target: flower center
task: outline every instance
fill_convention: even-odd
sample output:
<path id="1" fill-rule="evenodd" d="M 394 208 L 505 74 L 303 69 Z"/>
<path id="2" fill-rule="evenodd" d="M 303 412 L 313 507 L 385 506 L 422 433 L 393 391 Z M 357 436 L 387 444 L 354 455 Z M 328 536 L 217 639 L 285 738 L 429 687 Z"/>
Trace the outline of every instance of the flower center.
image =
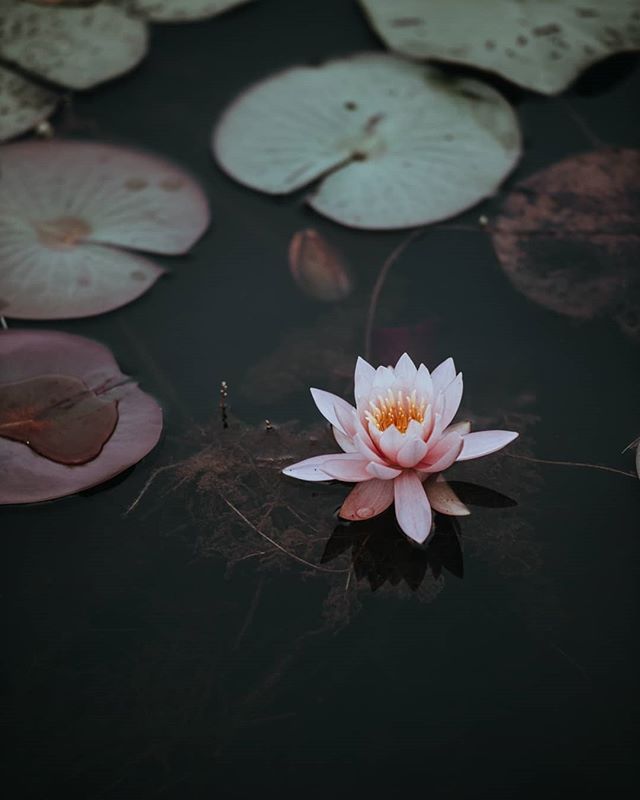
<path id="1" fill-rule="evenodd" d="M 425 417 L 427 403 L 421 398 L 417 398 L 415 389 L 410 395 L 404 395 L 399 390 L 395 395 L 390 388 L 386 395 L 378 395 L 375 401 L 369 400 L 370 410 L 365 412 L 366 419 L 381 432 L 394 425 L 400 433 L 406 433 L 409 425 L 412 420 L 422 423 Z"/>
<path id="2" fill-rule="evenodd" d="M 66 249 L 74 246 L 91 232 L 91 228 L 87 222 L 80 218 L 74 217 L 63 217 L 52 220 L 33 223 L 39 240 L 44 245 L 54 249 Z"/>

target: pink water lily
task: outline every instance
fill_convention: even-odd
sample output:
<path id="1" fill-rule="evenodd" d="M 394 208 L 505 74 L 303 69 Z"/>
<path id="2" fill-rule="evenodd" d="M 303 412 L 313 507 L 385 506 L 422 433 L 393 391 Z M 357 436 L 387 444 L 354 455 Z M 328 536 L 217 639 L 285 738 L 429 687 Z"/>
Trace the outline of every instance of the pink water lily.
<path id="1" fill-rule="evenodd" d="M 440 474 L 456 462 L 470 460 L 498 451 L 516 438 L 519 433 L 497 430 L 471 432 L 470 422 L 452 423 L 460 405 L 463 389 L 462 374 L 456 372 L 453 360 L 448 358 L 431 373 L 422 363 L 418 368 L 405 352 L 394 367 L 373 367 L 362 358 L 358 358 L 355 373 L 355 408 L 340 397 L 319 389 L 310 389 L 319 410 L 332 425 L 335 437 L 343 452 L 313 457 L 284 468 L 284 474 L 306 481 L 341 480 L 357 484 L 346 499 L 339 512 L 341 517 L 350 520 L 362 520 L 378 515 L 394 503 L 397 522 L 406 535 L 418 543 L 424 542 L 432 530 L 432 509 L 451 516 L 470 513 Z"/>

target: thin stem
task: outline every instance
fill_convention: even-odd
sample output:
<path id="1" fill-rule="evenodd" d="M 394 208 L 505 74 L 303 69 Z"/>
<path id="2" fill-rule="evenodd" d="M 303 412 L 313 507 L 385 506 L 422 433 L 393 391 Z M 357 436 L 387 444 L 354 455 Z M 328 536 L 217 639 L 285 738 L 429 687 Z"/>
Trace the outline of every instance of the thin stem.
<path id="1" fill-rule="evenodd" d="M 411 243 L 424 233 L 425 228 L 423 227 L 415 230 L 398 245 L 394 249 L 384 262 L 377 277 L 374 285 L 372 291 L 367 313 L 365 332 L 364 350 L 366 359 L 370 360 L 371 356 L 373 329 L 378 304 L 381 292 L 389 272 L 398 259 Z"/>
<path id="2" fill-rule="evenodd" d="M 337 570 L 320 566 L 304 559 L 289 551 L 273 539 L 261 531 L 234 505 L 225 497 L 222 498 L 229 508 L 246 524 L 260 536 L 266 540 L 275 547 L 296 561 L 319 571 L 334 573 L 346 573 L 346 569 Z"/>
<path id="3" fill-rule="evenodd" d="M 607 466 L 587 463 L 567 461 L 540 459 L 519 455 L 511 454 L 507 453 L 506 456 L 512 458 L 536 463 L 552 465 L 570 466 L 595 469 L 625 476 L 637 479 L 637 476 L 633 473 Z"/>
<path id="4" fill-rule="evenodd" d="M 569 116 L 592 147 L 599 149 L 606 148 L 607 144 L 600 139 L 591 129 L 585 120 L 577 113 L 566 99 L 561 99 L 560 102 Z"/>

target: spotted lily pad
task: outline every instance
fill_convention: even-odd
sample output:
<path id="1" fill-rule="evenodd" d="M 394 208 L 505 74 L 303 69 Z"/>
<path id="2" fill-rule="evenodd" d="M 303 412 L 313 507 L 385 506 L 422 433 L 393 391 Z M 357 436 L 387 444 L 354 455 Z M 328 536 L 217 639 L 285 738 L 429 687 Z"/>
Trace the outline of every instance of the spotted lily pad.
<path id="1" fill-rule="evenodd" d="M 162 274 L 162 269 L 144 258 L 115 248 L 120 246 L 167 255 L 184 253 L 204 231 L 209 221 L 208 202 L 198 185 L 181 169 L 150 155 L 108 145 L 74 141 L 21 142 L 5 146 L 0 154 L 0 304 L 6 317 L 37 319 L 73 318 L 103 313 L 129 302 L 144 293 Z"/>
<path id="2" fill-rule="evenodd" d="M 144 21 L 128 14 L 126 10 L 107 3 L 100 3 L 86 7 L 79 7 L 56 4 L 38 5 L 22 0 L 0 0 L 0 57 L 48 81 L 73 89 L 85 89 L 125 73 L 139 63 L 147 52 L 147 29 Z"/>
<path id="3" fill-rule="evenodd" d="M 140 390 L 135 383 L 121 373 L 111 353 L 103 345 L 87 339 L 59 332 L 32 330 L 7 330 L 0 334 L 0 504 L 37 502 L 72 494 L 102 483 L 136 463 L 155 447 L 162 429 L 162 411 L 154 399 Z"/>
<path id="4" fill-rule="evenodd" d="M 552 0 L 427 0 L 360 0 L 374 28 L 391 49 L 414 58 L 457 62 L 497 73 L 508 80 L 546 94 L 561 92 L 588 66 L 614 53 L 640 49 L 640 7 L 637 0 Z"/>
<path id="5" fill-rule="evenodd" d="M 216 126 L 213 137 L 213 151 L 220 166 L 240 183 L 266 193 L 285 194 L 322 179 L 306 201 L 318 212 L 338 222 L 358 228 L 391 229 L 424 224 L 452 216 L 492 194 L 520 157 L 520 134 L 515 114 L 503 97 L 487 85 L 472 79 L 447 77 L 438 69 L 408 62 L 387 54 L 361 53 L 316 67 L 295 67 L 271 77 L 250 88 L 232 103 Z"/>
<path id="6" fill-rule="evenodd" d="M 516 288 L 532 300 L 557 312 L 576 318 L 613 317 L 628 335 L 640 339 L 640 236 L 640 207 L 637 178 L 640 174 L 640 151 L 628 149 L 591 151 L 553 164 L 518 183 L 508 195 L 493 230 L 493 243 L 503 269 Z"/>
<path id="7" fill-rule="evenodd" d="M 253 0 L 133 0 L 133 7 L 149 20 L 155 22 L 173 22 L 192 21 L 211 17 Z"/>
<path id="8" fill-rule="evenodd" d="M 58 98 L 56 94 L 35 84 L 5 68 L 0 65 L 0 141 L 4 141 L 21 134 L 33 128 L 46 119 L 54 112 L 58 102 Z"/>

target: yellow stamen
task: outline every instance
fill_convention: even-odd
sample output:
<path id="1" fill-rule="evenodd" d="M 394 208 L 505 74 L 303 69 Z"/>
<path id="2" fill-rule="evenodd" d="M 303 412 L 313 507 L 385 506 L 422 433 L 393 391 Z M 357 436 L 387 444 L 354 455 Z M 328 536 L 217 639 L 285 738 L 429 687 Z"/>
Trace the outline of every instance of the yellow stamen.
<path id="1" fill-rule="evenodd" d="M 403 395 L 399 390 L 395 396 L 389 388 L 386 395 L 381 394 L 374 400 L 369 401 L 370 410 L 365 412 L 365 416 L 368 422 L 373 425 L 381 432 L 394 425 L 400 433 L 406 433 L 411 421 L 423 422 L 426 414 L 427 404 L 422 398 L 417 398 L 415 389 L 410 395 Z"/>

